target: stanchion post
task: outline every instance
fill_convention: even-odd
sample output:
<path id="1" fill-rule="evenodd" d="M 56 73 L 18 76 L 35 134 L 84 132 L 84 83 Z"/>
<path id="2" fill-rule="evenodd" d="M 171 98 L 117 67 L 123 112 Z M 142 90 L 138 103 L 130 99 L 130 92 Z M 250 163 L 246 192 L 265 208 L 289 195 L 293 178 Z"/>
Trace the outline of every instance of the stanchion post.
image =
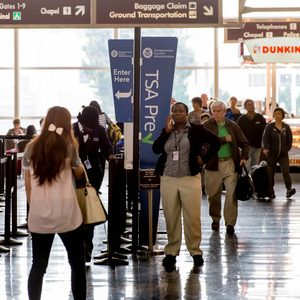
<path id="1" fill-rule="evenodd" d="M 5 171 L 6 169 L 6 173 L 5 198 L 5 222 L 4 229 L 5 227 L 4 236 L 4 240 L 0 241 L 0 245 L 20 245 L 23 243 L 21 242 L 10 238 L 11 234 L 10 231 L 10 227 L 11 207 L 11 194 L 12 184 L 11 180 L 12 174 L 11 169 L 12 171 L 12 159 L 11 155 L 7 155 L 6 166 Z"/>
<path id="2" fill-rule="evenodd" d="M 150 189 L 148 191 L 148 227 L 149 225 L 148 234 L 149 232 L 148 250 L 151 252 L 153 252 L 153 191 L 154 190 Z"/>
<path id="3" fill-rule="evenodd" d="M 17 187 L 18 161 L 18 157 L 17 153 L 13 153 L 12 158 L 12 168 L 11 172 L 12 184 L 12 195 L 11 206 L 12 214 L 11 212 L 12 218 L 12 231 L 11 236 L 16 237 L 28 236 L 28 233 L 20 231 L 18 231 L 17 219 L 18 215 Z"/>

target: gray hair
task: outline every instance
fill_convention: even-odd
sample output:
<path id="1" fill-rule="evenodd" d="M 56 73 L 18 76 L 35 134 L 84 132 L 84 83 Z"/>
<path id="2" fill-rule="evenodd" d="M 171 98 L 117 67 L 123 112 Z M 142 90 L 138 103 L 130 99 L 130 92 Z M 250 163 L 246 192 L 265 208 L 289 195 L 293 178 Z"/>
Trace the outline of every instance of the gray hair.
<path id="1" fill-rule="evenodd" d="M 222 106 L 224 110 L 225 111 L 227 107 L 226 108 L 226 104 L 222 101 L 218 100 L 214 102 L 213 102 L 211 106 L 211 110 L 213 110 L 213 108 L 218 106 Z"/>

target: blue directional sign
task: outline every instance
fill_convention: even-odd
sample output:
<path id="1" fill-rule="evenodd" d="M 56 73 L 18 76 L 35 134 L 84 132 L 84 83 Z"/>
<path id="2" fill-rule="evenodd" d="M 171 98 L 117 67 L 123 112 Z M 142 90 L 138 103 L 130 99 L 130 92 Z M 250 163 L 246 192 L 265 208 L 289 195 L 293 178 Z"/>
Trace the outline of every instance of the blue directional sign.
<path id="1" fill-rule="evenodd" d="M 114 100 L 115 111 L 116 121 L 121 123 L 126 122 L 132 122 L 133 118 L 133 108 L 132 110 L 133 95 L 133 40 L 109 40 L 108 42 L 110 62 L 112 83 Z"/>
<path id="2" fill-rule="evenodd" d="M 142 64 L 141 71 L 140 124 L 141 137 L 140 150 L 140 165 L 141 169 L 154 169 L 158 156 L 153 153 L 152 148 L 153 142 L 160 134 L 162 129 L 165 125 L 166 119 L 169 114 L 172 94 L 176 57 L 177 45 L 178 41 L 176 37 L 143 37 L 141 51 Z M 141 205 L 140 216 L 140 243 L 145 245 L 148 244 L 148 196 L 146 191 L 142 190 L 140 193 L 140 201 Z M 153 190 L 153 218 L 152 222 L 153 228 L 153 242 L 155 245 L 158 220 L 160 201 L 160 195 L 159 190 Z"/>
<path id="3" fill-rule="evenodd" d="M 141 129 L 140 127 L 142 138 L 140 148 L 140 164 L 142 169 L 150 168 L 154 168 L 158 156 L 153 154 L 152 147 L 153 142 L 159 135 L 163 127 L 165 127 L 165 122 L 170 110 L 170 105 L 172 94 L 174 72 L 175 68 L 177 45 L 178 41 L 176 37 L 142 37 L 142 51 L 141 55 L 142 59 L 141 76 Z"/>

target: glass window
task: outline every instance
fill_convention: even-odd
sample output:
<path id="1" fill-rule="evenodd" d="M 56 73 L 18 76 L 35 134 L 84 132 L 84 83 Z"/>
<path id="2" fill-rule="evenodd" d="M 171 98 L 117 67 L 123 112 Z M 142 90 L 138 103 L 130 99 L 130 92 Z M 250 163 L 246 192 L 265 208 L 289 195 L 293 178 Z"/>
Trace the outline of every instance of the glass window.
<path id="1" fill-rule="evenodd" d="M 300 68 L 296 65 L 289 65 L 289 67 L 279 65 L 277 68 L 277 102 L 287 113 L 297 115 L 299 118 L 300 112 L 299 108 L 300 100 L 300 88 L 297 84 L 297 76 L 299 76 Z"/>
<path id="2" fill-rule="evenodd" d="M 163 36 L 178 37 L 178 45 L 176 66 L 179 67 L 185 66 L 206 65 L 213 65 L 213 29 L 201 28 L 192 28 L 176 29 L 172 28 L 164 29 L 155 29 L 145 28 L 147 29 L 142 29 L 141 34 L 143 36 Z M 120 39 L 134 39 L 134 31 L 131 29 L 120 29 Z"/>
<path id="3" fill-rule="evenodd" d="M 12 68 L 14 65 L 14 31 L 11 29 L 0 29 L 1 50 L 0 61 L 0 71 L 2 67 L 5 68 Z"/>
<path id="4" fill-rule="evenodd" d="M 266 90 L 266 86 L 259 85 L 253 86 L 249 86 L 249 78 L 253 76 L 253 74 L 259 75 L 259 77 L 263 77 L 265 73 L 265 69 L 241 68 L 239 69 L 235 68 L 221 69 L 219 73 L 220 98 L 228 103 L 229 96 L 236 96 L 241 104 L 245 99 L 249 98 L 259 102 L 264 102 L 265 98 Z"/>
<path id="5" fill-rule="evenodd" d="M 13 111 L 14 99 L 14 75 L 13 71 L 14 61 L 14 31 L 11 29 L 0 29 L 0 39 L 2 42 L 1 46 L 0 65 L 0 117 L 9 117 L 9 116 L 13 117 L 14 113 Z M 3 121 L 5 123 L 7 122 Z"/>
<path id="6" fill-rule="evenodd" d="M 20 30 L 20 67 L 45 67 L 49 66 L 54 67 L 78 67 L 88 65 L 94 67 L 108 65 L 107 44 L 107 39 L 113 37 L 113 30 L 111 29 L 55 29 L 28 29 L 24 30 Z"/>
<path id="7" fill-rule="evenodd" d="M 234 67 L 232 66 L 240 67 L 239 47 L 239 43 L 224 43 L 224 29 L 219 29 L 218 32 L 218 39 L 219 43 L 218 47 L 219 51 L 219 67 L 228 66 Z M 209 38 L 213 40 L 213 35 Z M 211 51 L 213 52 L 213 47 Z"/>
<path id="8" fill-rule="evenodd" d="M 6 117 L 10 116 L 13 117 L 14 113 L 13 107 L 14 103 L 14 75 L 13 70 L 0 69 L 0 117 Z"/>
<path id="9" fill-rule="evenodd" d="M 264 87 L 266 84 L 266 76 L 264 74 L 260 74 L 252 73 L 254 74 L 249 74 L 249 86 L 252 87 Z"/>
<path id="10" fill-rule="evenodd" d="M 24 70 L 20 72 L 21 76 L 20 93 L 20 110 L 21 116 L 36 116 L 40 117 L 45 115 L 49 107 L 57 105 L 64 106 L 69 109 L 72 115 L 76 117 L 82 105 L 88 105 L 90 101 L 94 99 L 99 101 L 105 111 L 111 115 L 115 115 L 112 106 L 112 95 L 110 72 L 106 70 L 97 71 L 93 70 L 78 70 Z M 94 85 L 92 81 L 87 81 L 85 77 L 95 78 L 95 82 L 101 82 L 99 86 Z M 81 81 L 84 76 L 85 80 Z"/>
<path id="11" fill-rule="evenodd" d="M 281 74 L 280 77 L 280 85 L 289 86 L 291 85 L 291 74 Z"/>
<path id="12" fill-rule="evenodd" d="M 296 86 L 300 86 L 300 74 L 296 74 Z"/>

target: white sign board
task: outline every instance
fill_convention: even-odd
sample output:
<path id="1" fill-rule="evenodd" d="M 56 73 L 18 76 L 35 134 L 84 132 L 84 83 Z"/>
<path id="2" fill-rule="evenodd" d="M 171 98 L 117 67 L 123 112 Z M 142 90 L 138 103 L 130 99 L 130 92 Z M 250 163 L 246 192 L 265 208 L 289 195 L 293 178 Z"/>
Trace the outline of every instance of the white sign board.
<path id="1" fill-rule="evenodd" d="M 271 38 L 253 39 L 245 40 L 244 42 L 248 49 L 251 56 L 256 63 L 300 63 L 300 38 L 284 37 L 277 37 L 275 38 Z"/>

